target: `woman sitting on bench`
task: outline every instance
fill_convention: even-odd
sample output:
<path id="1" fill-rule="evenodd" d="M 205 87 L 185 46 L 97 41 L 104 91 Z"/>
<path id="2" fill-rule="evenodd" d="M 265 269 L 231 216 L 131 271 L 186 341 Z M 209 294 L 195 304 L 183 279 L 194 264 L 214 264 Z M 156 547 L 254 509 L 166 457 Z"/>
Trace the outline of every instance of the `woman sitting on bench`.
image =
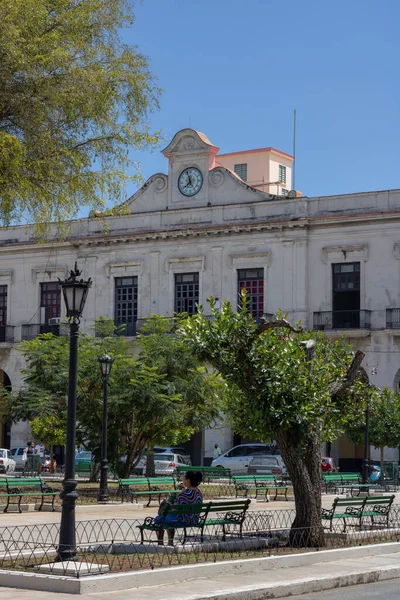
<path id="1" fill-rule="evenodd" d="M 202 480 L 202 472 L 187 471 L 183 479 L 184 490 L 179 493 L 175 499 L 172 494 L 169 499 L 162 502 L 159 510 L 159 514 L 155 519 L 156 524 L 162 523 L 170 526 L 175 524 L 181 526 L 183 522 L 188 525 L 197 524 L 199 518 L 199 514 L 189 515 L 185 515 L 181 517 L 167 514 L 164 519 L 163 514 L 166 503 L 175 504 L 199 504 L 203 503 L 203 496 L 198 487 Z M 168 545 L 172 546 L 175 530 L 173 529 L 168 529 Z M 157 532 L 159 545 L 163 545 L 164 535 L 164 529 Z"/>

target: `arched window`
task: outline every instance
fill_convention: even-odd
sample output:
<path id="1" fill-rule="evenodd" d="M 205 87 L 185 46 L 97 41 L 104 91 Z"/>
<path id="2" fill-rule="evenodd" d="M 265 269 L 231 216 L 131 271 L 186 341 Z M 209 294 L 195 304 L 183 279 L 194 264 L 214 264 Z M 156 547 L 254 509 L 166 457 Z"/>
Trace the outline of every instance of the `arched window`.
<path id="1" fill-rule="evenodd" d="M 398 369 L 395 375 L 393 384 L 393 388 L 395 392 L 400 393 L 400 369 Z"/>

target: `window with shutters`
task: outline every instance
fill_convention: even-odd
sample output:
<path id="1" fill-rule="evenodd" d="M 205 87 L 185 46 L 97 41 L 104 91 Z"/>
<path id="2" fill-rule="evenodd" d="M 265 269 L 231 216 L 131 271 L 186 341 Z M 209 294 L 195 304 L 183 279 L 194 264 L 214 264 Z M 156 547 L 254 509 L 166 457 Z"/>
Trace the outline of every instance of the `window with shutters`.
<path id="1" fill-rule="evenodd" d="M 1 285 L 0 288 L 0 327 L 5 327 L 7 324 L 7 285 Z"/>
<path id="2" fill-rule="evenodd" d="M 199 302 L 199 273 L 181 273 L 179 274 L 175 274 L 175 312 L 180 313 L 187 313 L 191 316 L 197 312 L 196 306 Z"/>
<path id="3" fill-rule="evenodd" d="M 234 171 L 243 181 L 247 181 L 247 163 L 243 163 L 241 164 L 235 164 L 234 167 Z"/>
<path id="4" fill-rule="evenodd" d="M 138 293 L 138 277 L 122 277 L 120 278 L 115 278 L 115 316 L 114 321 L 117 328 L 121 327 L 120 331 L 117 331 L 120 335 L 133 336 L 136 332 Z M 123 328 L 120 326 L 126 326 Z"/>
<path id="5" fill-rule="evenodd" d="M 247 292 L 247 297 L 248 309 L 254 318 L 259 319 L 264 313 L 264 268 L 255 268 L 253 269 L 238 269 L 239 307 L 242 299 L 241 293 L 244 288 Z"/>
<path id="6" fill-rule="evenodd" d="M 46 282 L 41 284 L 41 308 L 44 309 L 44 315 L 42 319 L 42 324 L 48 324 L 50 319 L 57 318 L 61 317 L 61 288 L 59 282 Z"/>
<path id="7" fill-rule="evenodd" d="M 280 165 L 279 166 L 279 181 L 282 183 L 286 183 L 286 166 Z"/>

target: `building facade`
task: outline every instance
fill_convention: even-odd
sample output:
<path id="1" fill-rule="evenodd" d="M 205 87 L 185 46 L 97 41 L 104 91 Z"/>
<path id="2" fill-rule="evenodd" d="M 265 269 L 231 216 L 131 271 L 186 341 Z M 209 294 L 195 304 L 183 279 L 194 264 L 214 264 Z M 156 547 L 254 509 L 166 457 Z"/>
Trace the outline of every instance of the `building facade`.
<path id="1" fill-rule="evenodd" d="M 333 338 L 344 335 L 367 355 L 364 365 L 373 384 L 398 389 L 400 377 L 400 190 L 374 192 L 315 198 L 275 195 L 249 185 L 219 159 L 218 150 L 204 135 L 189 128 L 177 133 L 163 152 L 168 161 L 168 174 L 156 173 L 127 202 L 127 215 L 107 218 L 95 216 L 71 222 L 69 237 L 60 243 L 51 237 L 45 244 L 37 244 L 34 229 L 25 225 L 0 229 L 0 383 L 16 390 L 22 384 L 23 357 L 18 351 L 17 342 L 47 331 L 62 333 L 64 308 L 58 283 L 77 260 L 85 278 L 92 277 L 93 283 L 85 308 L 82 329 L 89 331 L 100 315 L 114 319 L 117 325 L 125 324 L 127 336 L 134 338 L 143 319 L 153 314 L 173 316 L 175 312 L 194 312 L 197 302 L 206 307 L 209 296 L 237 305 L 240 289 L 246 288 L 250 294 L 252 312 L 255 318 L 282 309 L 291 321 L 298 321 Z M 218 441 L 224 450 L 229 449 L 234 441 L 232 432 L 227 428 L 197 435 L 195 461 L 211 456 L 214 442 Z M 18 424 L 9 431 L 6 424 L 0 432 L 0 444 L 22 445 L 28 440 L 27 424 Z M 332 444 L 332 456 L 360 458 L 362 450 L 344 440 Z M 397 458 L 397 451 L 388 451 L 387 456 Z"/>

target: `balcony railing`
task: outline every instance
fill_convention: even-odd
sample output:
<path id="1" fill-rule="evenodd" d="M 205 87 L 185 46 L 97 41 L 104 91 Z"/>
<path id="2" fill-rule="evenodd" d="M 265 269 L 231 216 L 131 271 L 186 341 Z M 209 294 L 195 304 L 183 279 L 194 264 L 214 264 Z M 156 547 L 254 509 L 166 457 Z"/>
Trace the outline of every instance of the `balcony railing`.
<path id="1" fill-rule="evenodd" d="M 14 331 L 15 327 L 13 326 L 0 326 L 0 343 L 5 343 L 5 342 L 9 343 L 13 343 L 14 341 Z"/>
<path id="2" fill-rule="evenodd" d="M 36 338 L 39 334 L 50 333 L 56 336 L 68 334 L 68 324 L 58 323 L 60 324 L 26 324 L 21 326 L 21 340 L 32 340 Z"/>
<path id="3" fill-rule="evenodd" d="M 371 311 L 367 310 L 349 310 L 347 311 L 331 311 L 313 312 L 313 330 L 357 329 L 371 329 Z"/>
<path id="4" fill-rule="evenodd" d="M 386 328 L 399 328 L 400 330 L 400 308 L 389 308 L 391 309 L 386 309 Z"/>
<path id="5" fill-rule="evenodd" d="M 114 329 L 110 331 L 110 327 L 107 323 L 106 327 L 99 322 L 96 323 L 95 328 L 95 337 L 105 337 L 109 335 L 116 335 L 130 337 L 136 336 L 137 332 L 137 321 L 122 322 L 114 321 Z"/>

